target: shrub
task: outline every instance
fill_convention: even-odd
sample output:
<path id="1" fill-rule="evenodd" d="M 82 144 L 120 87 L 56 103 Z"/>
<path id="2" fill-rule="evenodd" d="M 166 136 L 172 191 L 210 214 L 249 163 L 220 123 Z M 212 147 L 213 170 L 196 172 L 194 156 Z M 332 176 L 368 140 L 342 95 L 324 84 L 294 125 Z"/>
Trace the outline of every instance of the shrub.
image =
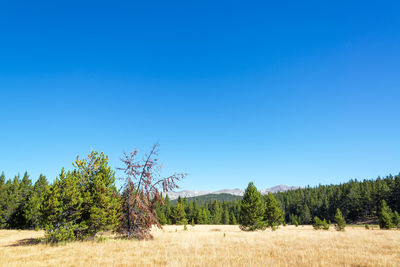
<path id="1" fill-rule="evenodd" d="M 313 222 L 313 228 L 316 230 L 320 230 L 322 227 L 322 221 L 316 216 L 315 215 Z"/>
<path id="2" fill-rule="evenodd" d="M 330 226 L 326 221 L 325 218 L 322 222 L 322 226 L 323 230 L 329 230 Z"/>
<path id="3" fill-rule="evenodd" d="M 325 230 L 329 230 L 329 225 L 325 219 L 323 221 L 316 216 L 315 215 L 313 222 L 313 227 L 315 230 L 319 230 L 321 229 Z"/>

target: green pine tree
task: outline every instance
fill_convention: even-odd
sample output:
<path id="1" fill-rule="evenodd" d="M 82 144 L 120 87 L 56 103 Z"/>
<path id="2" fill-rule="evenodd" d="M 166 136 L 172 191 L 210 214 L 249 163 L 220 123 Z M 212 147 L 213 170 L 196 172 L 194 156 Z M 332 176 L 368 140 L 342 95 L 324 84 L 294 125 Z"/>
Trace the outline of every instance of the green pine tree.
<path id="1" fill-rule="evenodd" d="M 313 220 L 313 228 L 316 230 L 318 230 L 322 229 L 323 225 L 323 222 L 321 221 L 319 217 L 315 216 Z"/>
<path id="2" fill-rule="evenodd" d="M 240 229 L 247 231 L 253 231 L 259 229 L 265 230 L 265 225 L 263 221 L 263 217 L 265 210 L 265 204 L 261 197 L 260 193 L 251 181 L 245 191 L 244 195 L 241 201 L 240 218 Z"/>
<path id="3" fill-rule="evenodd" d="M 223 224 L 228 225 L 230 223 L 230 219 L 229 212 L 227 207 L 225 207 L 223 215 L 222 222 Z"/>
<path id="4" fill-rule="evenodd" d="M 230 224 L 235 225 L 237 224 L 237 220 L 235 215 L 234 212 L 231 212 L 230 217 Z"/>
<path id="5" fill-rule="evenodd" d="M 309 208 L 307 204 L 304 204 L 300 212 L 300 219 L 302 224 L 310 224 L 311 222 L 311 213 Z"/>
<path id="6" fill-rule="evenodd" d="M 344 230 L 346 226 L 346 222 L 342 215 L 342 214 L 339 208 L 337 208 L 336 214 L 334 219 L 335 221 L 335 229 L 338 231 L 344 231 Z"/>
<path id="7" fill-rule="evenodd" d="M 5 175 L 3 171 L 0 176 L 0 229 L 6 228 L 7 224 L 7 188 L 5 180 Z"/>
<path id="8" fill-rule="evenodd" d="M 266 223 L 267 226 L 272 228 L 273 230 L 279 226 L 280 225 L 284 223 L 284 212 L 281 210 L 280 205 L 272 193 L 269 193 L 263 197 L 266 204 L 265 212 L 264 215 L 264 219 Z"/>
<path id="9" fill-rule="evenodd" d="M 99 232 L 111 230 L 115 230 L 119 222 L 119 216 L 120 198 L 115 187 L 115 174 L 108 165 L 108 158 L 102 153 L 92 151 L 86 159 L 80 160 L 78 157 L 74 165 L 75 170 L 66 173 L 63 168 L 60 175 L 48 191 L 44 198 L 40 211 L 43 215 L 46 232 L 46 239 L 50 242 L 69 241 L 77 239 L 81 240 L 89 238 L 93 239 Z"/>
<path id="10" fill-rule="evenodd" d="M 38 179 L 35 183 L 31 192 L 28 198 L 26 206 L 24 210 L 24 214 L 23 214 L 28 226 L 27 228 L 35 229 L 39 229 L 42 225 L 40 224 L 42 215 L 40 211 L 40 206 L 42 203 L 49 186 L 47 180 L 45 176 L 41 174 Z"/>
<path id="11" fill-rule="evenodd" d="M 393 227 L 392 218 L 393 217 L 392 210 L 387 206 L 386 201 L 382 200 L 379 215 L 379 225 L 381 229 L 389 229 Z"/>
<path id="12" fill-rule="evenodd" d="M 393 223 L 394 227 L 397 227 L 395 228 L 400 229 L 400 216 L 396 210 L 393 214 Z"/>
<path id="13" fill-rule="evenodd" d="M 177 202 L 176 206 L 173 208 L 172 215 L 174 224 L 180 225 L 185 224 L 187 224 L 186 214 L 184 208 L 184 207 L 182 202 Z"/>

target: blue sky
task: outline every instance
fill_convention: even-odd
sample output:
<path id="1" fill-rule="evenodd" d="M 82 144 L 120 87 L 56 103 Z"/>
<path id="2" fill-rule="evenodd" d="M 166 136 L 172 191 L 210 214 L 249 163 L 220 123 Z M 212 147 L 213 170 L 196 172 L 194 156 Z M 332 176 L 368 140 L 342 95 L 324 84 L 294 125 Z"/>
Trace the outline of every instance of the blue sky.
<path id="1" fill-rule="evenodd" d="M 86 156 L 92 148 L 109 154 L 111 166 L 119 168 L 121 153 L 139 148 L 144 153 L 158 140 L 161 145 L 160 159 L 165 164 L 164 173 L 185 172 L 190 174 L 181 184 L 182 189 L 198 189 L 244 188 L 250 180 L 260 188 L 282 184 L 303 186 L 344 182 L 352 178 L 372 178 L 400 172 L 400 15 L 400 4 L 396 1 L 309 1 L 305 2 L 233 1 L 133 1 L 129 3 L 120 1 L 40 1 L 36 2 L 2 1 L 0 11 L 0 169 L 9 178 L 27 170 L 35 180 L 41 172 L 53 181 L 63 166 L 70 170 L 77 155 Z"/>

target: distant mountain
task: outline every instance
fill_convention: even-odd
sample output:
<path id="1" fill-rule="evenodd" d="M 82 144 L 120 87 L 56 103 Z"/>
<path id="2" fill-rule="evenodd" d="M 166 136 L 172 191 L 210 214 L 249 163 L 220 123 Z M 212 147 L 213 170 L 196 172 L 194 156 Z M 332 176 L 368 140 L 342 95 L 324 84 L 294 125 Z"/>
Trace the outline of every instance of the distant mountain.
<path id="1" fill-rule="evenodd" d="M 177 192 L 169 192 L 167 193 L 170 199 L 173 200 L 178 198 L 179 196 L 189 198 L 207 195 L 211 195 L 226 194 L 237 196 L 243 196 L 244 192 L 244 190 L 239 189 L 235 188 L 237 189 L 226 189 L 215 191 L 209 191 L 205 190 L 201 191 L 195 191 L 185 190 Z M 274 193 L 278 192 L 282 192 L 297 189 L 300 187 L 283 185 L 279 185 L 273 187 L 260 190 L 261 194 L 266 194 L 269 192 Z"/>
<path id="2" fill-rule="evenodd" d="M 220 193 L 218 194 L 209 194 L 192 197 L 188 197 L 187 199 L 190 203 L 190 201 L 205 202 L 209 202 L 213 200 L 216 200 L 220 202 L 225 201 L 241 200 L 242 196 L 225 193 Z M 171 201 L 171 204 L 175 205 L 177 200 L 178 199 L 175 199 Z"/>

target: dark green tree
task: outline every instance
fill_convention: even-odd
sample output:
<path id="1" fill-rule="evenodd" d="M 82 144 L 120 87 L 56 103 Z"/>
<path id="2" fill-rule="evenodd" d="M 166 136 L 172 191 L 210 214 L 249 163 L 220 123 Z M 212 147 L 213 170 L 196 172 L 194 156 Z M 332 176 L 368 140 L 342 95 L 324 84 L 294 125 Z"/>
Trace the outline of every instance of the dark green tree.
<path id="1" fill-rule="evenodd" d="M 272 228 L 273 230 L 277 228 L 280 225 L 284 223 L 284 212 L 281 210 L 280 205 L 272 193 L 269 193 L 263 197 L 266 204 L 265 208 L 264 219 L 266 223 L 267 226 Z"/>
<path id="2" fill-rule="evenodd" d="M 300 212 L 300 219 L 302 224 L 310 224 L 311 222 L 311 213 L 309 208 L 307 204 L 304 204 Z"/>
<path id="3" fill-rule="evenodd" d="M 228 225 L 230 222 L 230 217 L 229 212 L 227 207 L 225 207 L 222 219 L 222 223 L 226 225 Z"/>
<path id="4" fill-rule="evenodd" d="M 41 226 L 40 222 L 43 215 L 41 214 L 40 207 L 48 190 L 49 186 L 45 176 L 41 174 L 38 179 L 35 183 L 31 192 L 28 198 L 27 203 L 24 210 L 24 217 L 28 228 L 33 229 L 39 229 Z"/>
<path id="5" fill-rule="evenodd" d="M 237 220 L 235 215 L 234 212 L 231 212 L 230 217 L 230 224 L 235 225 L 237 224 Z"/>
<path id="6" fill-rule="evenodd" d="M 253 231 L 259 229 L 265 230 L 265 224 L 263 220 L 265 209 L 265 204 L 261 197 L 260 193 L 251 181 L 245 191 L 244 195 L 241 202 L 240 217 L 240 229 L 246 231 Z"/>
<path id="7" fill-rule="evenodd" d="M 5 175 L 3 171 L 0 176 L 0 229 L 5 228 L 6 228 L 7 224 L 7 189 L 5 179 Z"/>
<path id="8" fill-rule="evenodd" d="M 396 210 L 393 214 L 393 223 L 394 227 L 397 227 L 395 228 L 400 229 L 400 216 Z"/>

